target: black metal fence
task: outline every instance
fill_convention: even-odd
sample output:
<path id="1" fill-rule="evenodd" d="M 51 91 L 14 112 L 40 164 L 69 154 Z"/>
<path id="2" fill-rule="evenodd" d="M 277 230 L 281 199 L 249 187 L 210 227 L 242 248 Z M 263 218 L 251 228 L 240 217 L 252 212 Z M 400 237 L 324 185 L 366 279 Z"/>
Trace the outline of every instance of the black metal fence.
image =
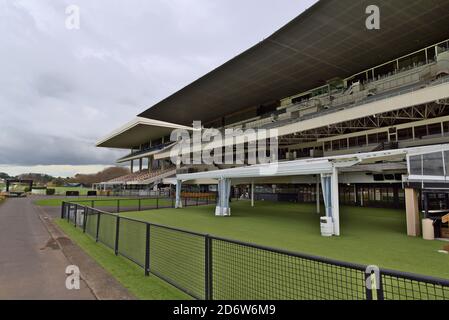
<path id="1" fill-rule="evenodd" d="M 377 273 L 366 266 L 338 261 L 271 248 L 178 229 L 127 218 L 75 203 L 63 202 L 60 216 L 81 229 L 96 241 L 102 243 L 113 250 L 116 254 L 127 258 L 143 268 L 146 275 L 152 274 L 168 282 L 196 299 L 237 300 L 243 299 L 262 300 L 418 300 L 449 300 L 449 280 L 435 278 L 382 269 Z"/>
<path id="2" fill-rule="evenodd" d="M 155 197 L 141 198 L 127 198 L 105 199 L 84 199 L 78 200 L 74 199 L 69 202 L 74 203 L 107 212 L 114 213 L 138 211 L 142 211 L 165 208 L 175 208 L 175 199 L 172 197 L 165 197 L 153 196 Z M 185 207 L 205 205 L 215 204 L 217 199 L 213 196 L 203 196 L 199 197 L 182 197 L 182 205 Z"/>

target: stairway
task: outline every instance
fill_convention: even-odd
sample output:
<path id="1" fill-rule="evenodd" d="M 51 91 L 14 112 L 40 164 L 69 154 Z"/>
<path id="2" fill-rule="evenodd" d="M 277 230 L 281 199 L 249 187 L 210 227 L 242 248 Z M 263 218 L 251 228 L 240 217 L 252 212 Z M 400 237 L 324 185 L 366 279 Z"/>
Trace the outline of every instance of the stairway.
<path id="1" fill-rule="evenodd" d="M 381 143 L 372 150 L 373 152 L 378 151 L 389 150 L 398 149 L 399 147 L 399 146 L 398 142 L 394 141 L 390 141 L 392 142 L 383 142 Z"/>

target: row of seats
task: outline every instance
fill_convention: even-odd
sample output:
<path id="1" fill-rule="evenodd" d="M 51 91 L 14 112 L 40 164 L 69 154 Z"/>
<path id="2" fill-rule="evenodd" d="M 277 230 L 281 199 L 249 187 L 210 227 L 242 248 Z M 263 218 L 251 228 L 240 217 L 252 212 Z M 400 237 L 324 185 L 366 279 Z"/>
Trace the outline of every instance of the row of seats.
<path id="1" fill-rule="evenodd" d="M 121 177 L 115 178 L 107 182 L 112 183 L 119 183 L 136 182 L 140 182 L 145 181 L 163 174 L 170 171 L 174 170 L 175 168 L 174 166 L 170 166 L 170 167 L 163 170 L 162 169 L 158 170 L 155 170 L 150 172 L 146 170 L 145 171 L 135 172 Z"/>

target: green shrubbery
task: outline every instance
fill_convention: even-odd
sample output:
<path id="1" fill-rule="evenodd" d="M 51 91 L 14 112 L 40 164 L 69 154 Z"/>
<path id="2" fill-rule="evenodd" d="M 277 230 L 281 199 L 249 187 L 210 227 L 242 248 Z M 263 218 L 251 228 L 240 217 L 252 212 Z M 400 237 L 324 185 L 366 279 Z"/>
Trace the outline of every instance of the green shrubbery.
<path id="1" fill-rule="evenodd" d="M 47 188 L 46 191 L 46 195 L 55 195 L 56 190 L 53 188 Z"/>

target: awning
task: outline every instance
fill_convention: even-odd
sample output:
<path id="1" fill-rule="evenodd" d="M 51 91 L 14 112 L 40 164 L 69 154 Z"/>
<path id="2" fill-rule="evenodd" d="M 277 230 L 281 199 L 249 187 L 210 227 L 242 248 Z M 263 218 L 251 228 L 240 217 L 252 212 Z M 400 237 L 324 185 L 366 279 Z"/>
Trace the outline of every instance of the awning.
<path id="1" fill-rule="evenodd" d="M 424 154 L 445 150 L 449 150 L 449 144 L 442 145 L 426 146 L 413 148 L 390 150 L 380 151 L 365 153 L 300 160 L 279 162 L 274 164 L 263 164 L 227 169 L 177 175 L 177 179 L 183 181 L 206 179 L 218 179 L 274 177 L 309 175 L 322 174 L 331 174 L 334 167 L 341 171 L 351 171 L 358 165 L 366 169 L 366 165 L 370 165 L 382 162 L 405 162 L 408 156 Z"/>
<path id="2" fill-rule="evenodd" d="M 99 141 L 96 145 L 97 147 L 118 148 L 128 148 L 137 147 L 148 142 L 153 139 L 157 139 L 171 134 L 174 129 L 179 129 L 192 130 L 191 127 L 184 126 L 167 122 L 156 120 L 139 117 L 137 117 Z"/>

